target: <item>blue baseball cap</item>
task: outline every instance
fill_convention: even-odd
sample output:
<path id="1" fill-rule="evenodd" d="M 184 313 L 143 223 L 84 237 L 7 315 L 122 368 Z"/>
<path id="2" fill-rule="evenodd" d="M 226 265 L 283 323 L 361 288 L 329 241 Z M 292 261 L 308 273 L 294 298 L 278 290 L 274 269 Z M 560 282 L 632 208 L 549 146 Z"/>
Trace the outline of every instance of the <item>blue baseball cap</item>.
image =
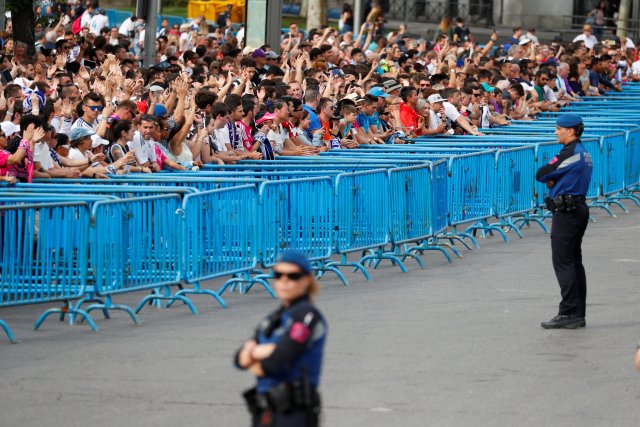
<path id="1" fill-rule="evenodd" d="M 583 124 L 581 116 L 574 114 L 567 114 L 559 117 L 556 122 L 556 127 L 568 128 L 572 128 L 577 126 Z"/>
<path id="2" fill-rule="evenodd" d="M 165 117 L 167 114 L 167 110 L 165 106 L 161 104 L 157 104 L 154 106 L 153 115 L 153 116 L 160 117 Z"/>
<path id="3" fill-rule="evenodd" d="M 73 129 L 72 129 L 69 135 L 69 139 L 72 141 L 78 140 L 87 137 L 91 136 L 95 134 L 96 133 L 86 128 L 81 127 L 77 127 Z"/>
<path id="4" fill-rule="evenodd" d="M 370 89 L 369 94 L 373 96 L 379 97 L 388 98 L 390 95 L 385 92 L 381 87 L 374 87 Z"/>
<path id="5" fill-rule="evenodd" d="M 311 274 L 312 270 L 311 264 L 305 255 L 298 251 L 294 250 L 286 250 L 281 252 L 278 258 L 278 262 L 290 263 L 296 265 L 306 274 Z"/>

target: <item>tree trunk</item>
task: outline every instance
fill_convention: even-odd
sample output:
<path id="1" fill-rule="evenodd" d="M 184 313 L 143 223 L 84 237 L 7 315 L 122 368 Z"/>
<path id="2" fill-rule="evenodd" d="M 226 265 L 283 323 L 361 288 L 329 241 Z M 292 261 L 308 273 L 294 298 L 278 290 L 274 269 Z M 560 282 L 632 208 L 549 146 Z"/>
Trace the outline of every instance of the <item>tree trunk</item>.
<path id="1" fill-rule="evenodd" d="M 300 15 L 301 17 L 305 18 L 307 17 L 307 13 L 309 0 L 302 0 L 301 4 Z"/>
<path id="2" fill-rule="evenodd" d="M 326 23 L 326 7 L 323 6 L 323 0 L 308 0 L 307 19 L 307 24 L 306 26 L 307 30 L 314 28 L 319 28 Z"/>
<path id="3" fill-rule="evenodd" d="M 630 16 L 631 2 L 630 0 L 621 0 L 619 7 L 619 11 L 617 26 L 617 36 L 621 37 L 627 37 L 627 30 L 628 26 L 627 24 L 627 20 Z"/>
<path id="4" fill-rule="evenodd" d="M 14 41 L 18 41 L 26 43 L 27 47 L 27 55 L 31 56 L 35 54 L 35 18 L 33 9 L 32 7 L 34 2 L 22 0 L 16 0 L 12 1 L 7 1 L 7 9 L 11 11 L 13 28 L 13 35 Z"/>

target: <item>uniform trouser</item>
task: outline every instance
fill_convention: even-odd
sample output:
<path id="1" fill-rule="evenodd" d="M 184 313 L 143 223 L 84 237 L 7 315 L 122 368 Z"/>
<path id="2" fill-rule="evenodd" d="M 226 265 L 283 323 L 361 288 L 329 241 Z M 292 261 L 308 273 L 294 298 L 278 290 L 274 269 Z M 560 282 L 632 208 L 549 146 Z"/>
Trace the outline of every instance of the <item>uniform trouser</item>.
<path id="1" fill-rule="evenodd" d="M 273 412 L 267 411 L 253 417 L 252 427 L 315 427 L 319 426 L 319 414 L 315 411 L 300 410 L 289 413 Z"/>
<path id="2" fill-rule="evenodd" d="M 587 291 L 586 276 L 582 260 L 581 244 L 589 219 L 589 209 L 585 202 L 578 202 L 574 211 L 570 212 L 558 212 L 553 215 L 551 237 L 553 267 L 561 290 L 562 299 L 559 305 L 559 315 L 575 315 L 579 317 L 585 317 Z"/>

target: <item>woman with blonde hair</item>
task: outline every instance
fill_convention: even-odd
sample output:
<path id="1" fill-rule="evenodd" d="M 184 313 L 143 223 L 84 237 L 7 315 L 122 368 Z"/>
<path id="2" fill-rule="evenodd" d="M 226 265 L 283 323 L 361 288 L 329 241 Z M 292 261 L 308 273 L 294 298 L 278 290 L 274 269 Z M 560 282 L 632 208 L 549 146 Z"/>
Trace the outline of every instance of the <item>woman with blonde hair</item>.
<path id="1" fill-rule="evenodd" d="M 321 406 L 318 390 L 327 326 L 325 319 L 313 304 L 319 288 L 310 263 L 304 254 L 290 249 L 280 253 L 278 261 L 273 268 L 275 291 L 282 304 L 280 308 L 265 318 L 259 325 L 252 339 L 247 340 L 235 356 L 235 363 L 238 368 L 247 370 L 257 377 L 257 386 L 245 392 L 244 396 L 251 414 L 253 426 L 318 426 Z"/>

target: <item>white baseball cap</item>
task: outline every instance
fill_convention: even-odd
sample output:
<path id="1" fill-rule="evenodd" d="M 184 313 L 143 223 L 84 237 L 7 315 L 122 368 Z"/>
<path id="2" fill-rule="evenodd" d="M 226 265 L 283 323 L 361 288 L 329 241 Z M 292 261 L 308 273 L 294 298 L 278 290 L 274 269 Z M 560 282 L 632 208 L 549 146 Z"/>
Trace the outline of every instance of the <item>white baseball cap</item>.
<path id="1" fill-rule="evenodd" d="M 429 96 L 427 100 L 431 104 L 445 101 L 441 96 L 441 95 L 436 93 Z"/>
<path id="2" fill-rule="evenodd" d="M 9 138 L 15 134 L 20 132 L 20 127 L 10 121 L 5 121 L 1 123 L 0 124 L 0 128 L 7 138 Z"/>

